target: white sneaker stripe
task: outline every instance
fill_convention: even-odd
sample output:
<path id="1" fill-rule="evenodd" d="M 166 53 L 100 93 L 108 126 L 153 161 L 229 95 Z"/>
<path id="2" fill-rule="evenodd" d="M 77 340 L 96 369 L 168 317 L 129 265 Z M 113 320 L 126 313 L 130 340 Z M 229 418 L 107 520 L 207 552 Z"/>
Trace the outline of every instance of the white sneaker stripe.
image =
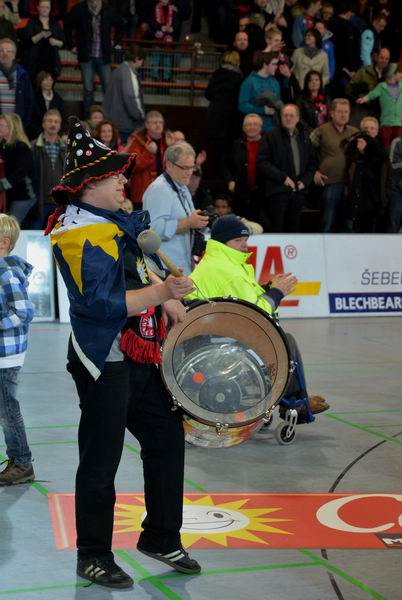
<path id="1" fill-rule="evenodd" d="M 171 553 L 162 555 L 165 558 L 173 561 L 174 562 L 181 559 L 185 557 L 185 556 L 181 550 L 179 550 Z"/>

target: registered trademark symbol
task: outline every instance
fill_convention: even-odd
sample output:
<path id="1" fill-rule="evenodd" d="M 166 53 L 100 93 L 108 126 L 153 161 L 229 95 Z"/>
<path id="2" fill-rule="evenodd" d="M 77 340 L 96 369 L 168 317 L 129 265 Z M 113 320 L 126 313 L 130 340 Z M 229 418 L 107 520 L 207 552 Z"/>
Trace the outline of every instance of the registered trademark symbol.
<path id="1" fill-rule="evenodd" d="M 297 249 L 295 246 L 291 245 L 287 245 L 284 249 L 284 253 L 286 258 L 291 259 L 295 259 L 297 256 Z"/>

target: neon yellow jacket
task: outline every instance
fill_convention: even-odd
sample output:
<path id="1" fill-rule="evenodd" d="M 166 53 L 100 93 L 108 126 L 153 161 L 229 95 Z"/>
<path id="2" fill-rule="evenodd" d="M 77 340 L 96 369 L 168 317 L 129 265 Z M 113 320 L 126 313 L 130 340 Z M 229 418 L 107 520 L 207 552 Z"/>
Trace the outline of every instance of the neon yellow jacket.
<path id="1" fill-rule="evenodd" d="M 208 240 L 205 253 L 200 262 L 189 276 L 194 282 L 197 289 L 185 298 L 188 299 L 199 299 L 217 297 L 232 297 L 247 301 L 258 306 L 269 314 L 273 313 L 272 307 L 264 297 L 265 290 L 257 283 L 253 266 L 245 262 L 252 254 L 241 252 L 215 240 Z"/>

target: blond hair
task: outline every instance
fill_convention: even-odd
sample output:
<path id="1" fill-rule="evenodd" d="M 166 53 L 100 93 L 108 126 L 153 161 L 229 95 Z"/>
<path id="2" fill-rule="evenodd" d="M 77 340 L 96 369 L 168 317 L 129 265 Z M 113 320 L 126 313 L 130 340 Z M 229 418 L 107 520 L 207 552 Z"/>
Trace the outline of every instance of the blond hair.
<path id="1" fill-rule="evenodd" d="M 223 54 L 222 59 L 222 64 L 228 64 L 237 67 L 241 66 L 240 65 L 240 56 L 238 52 L 236 51 L 227 51 Z"/>
<path id="2" fill-rule="evenodd" d="M 283 35 L 281 30 L 275 26 L 274 26 L 265 31 L 265 41 L 268 42 L 275 36 L 278 35 L 282 36 Z"/>
<path id="3" fill-rule="evenodd" d="M 17 141 L 24 143 L 30 147 L 30 143 L 26 134 L 23 126 L 22 121 L 19 115 L 15 113 L 5 113 L 0 115 L 0 119 L 4 119 L 9 129 L 9 135 L 5 142 L 6 146 L 11 146 L 15 145 Z"/>
<path id="4" fill-rule="evenodd" d="M 16 244 L 19 237 L 20 229 L 18 221 L 13 216 L 2 213 L 0 213 L 0 238 L 10 238 L 10 252 L 14 248 Z"/>

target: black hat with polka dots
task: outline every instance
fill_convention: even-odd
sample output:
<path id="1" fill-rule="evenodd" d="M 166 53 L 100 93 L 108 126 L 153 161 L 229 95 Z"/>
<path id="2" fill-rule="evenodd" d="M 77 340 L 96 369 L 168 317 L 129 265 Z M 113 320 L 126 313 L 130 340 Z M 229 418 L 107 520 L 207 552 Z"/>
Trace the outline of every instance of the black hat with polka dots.
<path id="1" fill-rule="evenodd" d="M 120 173 L 128 177 L 135 165 L 135 154 L 119 153 L 109 148 L 101 142 L 93 138 L 77 117 L 71 116 L 69 120 L 69 128 L 67 142 L 67 149 L 64 166 L 64 173 L 59 184 L 52 189 L 52 196 L 57 204 L 62 205 L 69 203 L 71 199 L 70 195 L 81 191 L 89 181 L 104 179 Z"/>

